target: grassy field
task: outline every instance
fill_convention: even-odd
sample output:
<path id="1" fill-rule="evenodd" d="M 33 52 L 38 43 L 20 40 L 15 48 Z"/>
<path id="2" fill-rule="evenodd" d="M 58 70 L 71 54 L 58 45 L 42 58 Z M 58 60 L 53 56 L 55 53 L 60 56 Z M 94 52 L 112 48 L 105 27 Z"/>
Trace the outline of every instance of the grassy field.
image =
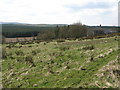
<path id="1" fill-rule="evenodd" d="M 2 80 L 4 89 L 5 88 L 57 88 L 114 88 L 118 87 L 119 83 L 118 77 L 119 71 L 117 67 L 118 67 L 118 41 L 114 38 L 116 37 L 109 37 L 111 38 L 94 39 L 90 39 L 82 40 L 78 39 L 74 40 L 56 41 L 56 40 L 48 42 L 38 42 L 26 43 L 8 44 L 4 44 L 3 47 L 3 52 L 2 71 L 2 75 L 3 79 Z"/>

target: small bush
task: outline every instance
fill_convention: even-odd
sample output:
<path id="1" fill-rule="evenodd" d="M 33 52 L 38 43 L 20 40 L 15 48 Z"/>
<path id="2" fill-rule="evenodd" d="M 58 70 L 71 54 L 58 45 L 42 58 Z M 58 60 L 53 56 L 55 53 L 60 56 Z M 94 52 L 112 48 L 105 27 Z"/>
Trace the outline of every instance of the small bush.
<path id="1" fill-rule="evenodd" d="M 5 47 L 10 48 L 12 47 L 9 45 Z"/>
<path id="2" fill-rule="evenodd" d="M 58 48 L 62 51 L 64 51 L 71 49 L 70 48 L 66 46 L 62 46 Z"/>
<path id="3" fill-rule="evenodd" d="M 13 57 L 13 52 L 9 52 L 8 54 L 7 52 L 7 56 L 11 59 L 15 59 L 14 55 Z"/>
<path id="4" fill-rule="evenodd" d="M 116 75 L 116 76 L 120 77 L 120 70 L 116 69 L 118 70 L 113 70 L 114 75 Z"/>
<path id="5" fill-rule="evenodd" d="M 36 55 L 37 53 L 34 49 L 32 52 L 33 55 Z"/>
<path id="6" fill-rule="evenodd" d="M 18 55 L 22 55 L 20 56 L 24 55 L 24 52 L 20 50 L 19 50 L 15 52 L 17 56 Z"/>
<path id="7" fill-rule="evenodd" d="M 28 61 L 32 62 L 33 61 L 33 57 L 31 55 L 27 55 L 25 58 L 25 61 L 27 61 L 30 62 Z"/>
<path id="8" fill-rule="evenodd" d="M 65 42 L 65 39 L 61 39 L 57 40 L 58 44 L 60 42 Z"/>
<path id="9" fill-rule="evenodd" d="M 19 48 L 24 47 L 21 45 L 19 46 L 17 47 Z"/>
<path id="10" fill-rule="evenodd" d="M 40 40 L 36 40 L 35 43 L 39 44 L 41 41 Z"/>
<path id="11" fill-rule="evenodd" d="M 47 69 L 49 73 L 53 74 L 54 73 L 52 67 L 53 66 L 48 65 L 48 69 Z"/>
<path id="12" fill-rule="evenodd" d="M 30 44 L 28 47 L 32 47 Z"/>
<path id="13" fill-rule="evenodd" d="M 44 42 L 44 45 L 46 45 L 46 42 Z"/>
<path id="14" fill-rule="evenodd" d="M 85 38 L 79 38 L 78 41 L 86 40 L 85 39 Z"/>
<path id="15" fill-rule="evenodd" d="M 79 48 L 76 50 L 81 51 L 81 49 Z"/>
<path id="16" fill-rule="evenodd" d="M 82 49 L 87 50 L 92 50 L 96 48 L 92 45 L 88 45 L 83 47 L 82 48 Z"/>
<path id="17" fill-rule="evenodd" d="M 25 42 L 18 42 L 22 45 L 25 45 L 27 43 Z"/>
<path id="18" fill-rule="evenodd" d="M 34 55 L 38 55 L 36 54 L 40 53 L 40 50 L 32 50 L 32 54 Z"/>
<path id="19" fill-rule="evenodd" d="M 24 57 L 18 56 L 17 58 L 17 62 L 21 62 L 24 61 Z"/>
<path id="20" fill-rule="evenodd" d="M 25 58 L 25 61 L 33 66 L 35 66 L 34 62 L 33 61 L 33 57 L 31 55 L 27 55 Z"/>
<path id="21" fill-rule="evenodd" d="M 15 59 L 16 58 L 12 56 L 8 57 L 11 59 Z"/>
<path id="22" fill-rule="evenodd" d="M 94 54 L 92 54 L 89 59 L 91 62 L 94 61 Z"/>

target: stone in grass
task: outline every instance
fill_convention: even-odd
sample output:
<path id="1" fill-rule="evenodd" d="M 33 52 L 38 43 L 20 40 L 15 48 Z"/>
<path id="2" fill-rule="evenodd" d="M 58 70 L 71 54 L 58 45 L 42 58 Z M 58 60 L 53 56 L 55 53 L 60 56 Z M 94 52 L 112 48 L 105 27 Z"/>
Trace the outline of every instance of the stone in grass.
<path id="1" fill-rule="evenodd" d="M 33 84 L 33 87 L 37 87 L 38 85 L 37 84 Z"/>
<path id="2" fill-rule="evenodd" d="M 106 53 L 104 54 L 107 55 L 111 54 L 113 50 L 111 49 Z"/>
<path id="3" fill-rule="evenodd" d="M 101 54 L 97 57 L 102 58 L 104 58 L 104 56 L 105 55 Z"/>
<path id="4" fill-rule="evenodd" d="M 70 67 L 69 66 L 65 66 L 64 69 L 70 69 Z"/>
<path id="5" fill-rule="evenodd" d="M 56 65 L 60 65 L 58 63 L 54 63 Z"/>
<path id="6" fill-rule="evenodd" d="M 110 54 L 115 50 L 111 49 L 109 50 L 109 54 Z"/>

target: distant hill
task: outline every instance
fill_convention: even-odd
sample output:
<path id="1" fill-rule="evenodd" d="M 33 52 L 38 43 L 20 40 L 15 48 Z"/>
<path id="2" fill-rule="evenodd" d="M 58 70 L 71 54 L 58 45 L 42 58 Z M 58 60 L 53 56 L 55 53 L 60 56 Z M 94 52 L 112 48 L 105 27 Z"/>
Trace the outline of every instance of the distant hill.
<path id="1" fill-rule="evenodd" d="M 2 26 L 2 34 L 6 37 L 13 37 L 11 38 L 16 37 L 28 37 L 35 36 L 42 30 L 52 30 L 56 28 L 57 26 L 61 27 L 59 26 L 67 26 L 67 24 L 29 24 L 25 23 L 13 22 L 0 22 L 0 23 Z M 86 27 L 93 29 L 91 28 L 98 29 L 96 28 L 101 28 L 105 30 L 112 30 L 110 29 L 115 30 L 118 28 L 115 26 L 101 26 L 103 27 L 97 26 L 88 26 Z"/>
<path id="2" fill-rule="evenodd" d="M 26 24 L 28 23 L 24 23 L 14 22 L 0 22 L 0 24 Z"/>
<path id="3" fill-rule="evenodd" d="M 45 30 L 49 29 L 50 30 L 58 26 L 65 26 L 68 24 L 29 24 L 23 23 L 11 22 L 7 23 L 9 22 L 0 22 L 0 23 L 2 26 L 2 34 L 7 37 L 25 37 L 36 36 L 41 30 Z"/>

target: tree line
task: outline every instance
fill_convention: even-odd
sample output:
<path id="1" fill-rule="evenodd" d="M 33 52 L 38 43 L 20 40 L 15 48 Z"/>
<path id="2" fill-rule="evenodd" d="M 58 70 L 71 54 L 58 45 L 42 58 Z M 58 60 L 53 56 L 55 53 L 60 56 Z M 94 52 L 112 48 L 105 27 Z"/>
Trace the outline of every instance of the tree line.
<path id="1" fill-rule="evenodd" d="M 8 38 L 12 38 L 23 37 L 28 37 L 37 36 L 37 35 L 41 30 L 52 29 L 55 27 L 45 26 L 45 27 L 30 25 L 20 25 L 12 24 L 14 25 L 8 24 L 3 24 L 2 27 L 2 35 L 3 35 Z"/>
<path id="2" fill-rule="evenodd" d="M 51 30 L 47 29 L 48 30 L 43 30 L 38 33 L 37 38 L 39 40 L 43 40 L 58 39 L 66 39 L 73 38 L 71 39 L 76 38 L 78 38 L 87 36 L 87 27 L 85 25 L 79 24 L 73 24 L 71 25 L 63 26 L 61 27 L 57 26 L 57 27 Z"/>

